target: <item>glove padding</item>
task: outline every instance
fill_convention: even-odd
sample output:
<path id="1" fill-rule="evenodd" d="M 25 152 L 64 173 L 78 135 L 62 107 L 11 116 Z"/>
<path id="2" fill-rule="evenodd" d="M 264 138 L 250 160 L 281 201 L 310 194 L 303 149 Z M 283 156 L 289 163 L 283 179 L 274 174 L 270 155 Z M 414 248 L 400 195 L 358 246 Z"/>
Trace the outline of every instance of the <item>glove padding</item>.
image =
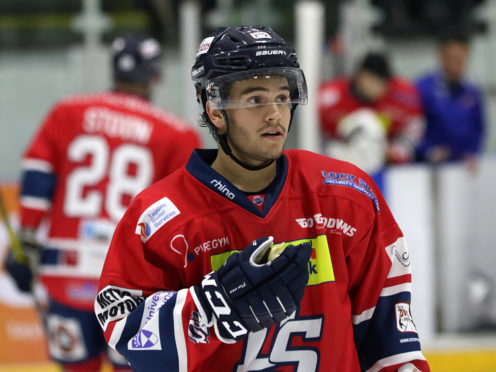
<path id="1" fill-rule="evenodd" d="M 17 256 L 10 249 L 5 262 L 5 269 L 14 280 L 19 290 L 23 292 L 32 292 L 36 274 L 37 274 L 41 253 L 41 248 L 36 241 L 35 236 L 35 231 L 31 229 L 20 229 L 19 238 L 22 248 L 22 254 Z"/>
<path id="2" fill-rule="evenodd" d="M 312 250 L 311 242 L 307 242 L 296 245 L 290 245 L 277 257 L 272 261 L 264 262 L 268 256 L 268 251 L 273 241 L 273 237 L 264 237 L 255 241 L 243 251 L 231 255 L 219 269 L 206 275 L 203 280 L 201 287 L 193 287 L 200 304 L 199 309 L 207 319 L 209 325 L 214 324 L 217 335 L 222 342 L 233 343 L 243 338 L 250 332 L 255 332 L 278 323 L 292 315 L 301 301 L 309 278 L 308 265 Z"/>

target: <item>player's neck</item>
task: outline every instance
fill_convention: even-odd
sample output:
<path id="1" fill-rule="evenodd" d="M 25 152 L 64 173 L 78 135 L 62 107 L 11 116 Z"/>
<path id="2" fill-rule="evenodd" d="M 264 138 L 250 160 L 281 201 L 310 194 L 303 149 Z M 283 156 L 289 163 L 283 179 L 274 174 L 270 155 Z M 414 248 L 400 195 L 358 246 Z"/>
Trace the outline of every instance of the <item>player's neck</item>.
<path id="1" fill-rule="evenodd" d="M 272 182 L 276 175 L 276 161 L 267 167 L 259 170 L 249 170 L 244 168 L 238 164 L 227 155 L 223 151 L 219 149 L 217 156 L 211 166 L 216 171 L 229 181 L 235 186 L 242 191 L 249 192 L 257 192 L 264 189 Z"/>
<path id="2" fill-rule="evenodd" d="M 151 99 L 150 98 L 150 89 L 147 85 L 141 84 L 136 84 L 117 81 L 115 81 L 114 86 L 114 91 L 133 95 L 138 96 L 147 100 Z"/>

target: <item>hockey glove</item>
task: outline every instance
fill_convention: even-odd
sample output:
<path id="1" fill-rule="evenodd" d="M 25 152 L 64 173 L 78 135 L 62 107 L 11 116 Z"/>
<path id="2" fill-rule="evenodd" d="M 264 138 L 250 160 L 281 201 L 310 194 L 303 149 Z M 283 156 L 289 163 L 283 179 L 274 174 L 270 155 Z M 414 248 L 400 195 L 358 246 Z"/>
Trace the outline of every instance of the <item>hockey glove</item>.
<path id="1" fill-rule="evenodd" d="M 36 231 L 31 229 L 22 228 L 19 233 L 19 238 L 22 248 L 22 255 L 15 255 L 11 249 L 8 254 L 5 265 L 7 271 L 14 280 L 20 291 L 25 292 L 32 292 L 33 288 L 33 284 L 39 265 L 41 253 L 41 249 L 36 240 Z"/>
<path id="2" fill-rule="evenodd" d="M 209 327 L 213 322 L 218 337 L 222 342 L 233 343 L 245 337 L 250 332 L 255 332 L 278 323 L 292 315 L 302 299 L 309 278 L 308 265 L 312 250 L 311 242 L 307 242 L 296 245 L 290 245 L 276 257 L 270 253 L 271 245 L 273 241 L 273 237 L 265 237 L 254 241 L 251 245 L 241 252 L 232 254 L 218 270 L 210 273 L 205 276 L 200 287 L 193 288 L 200 313 L 207 320 Z"/>

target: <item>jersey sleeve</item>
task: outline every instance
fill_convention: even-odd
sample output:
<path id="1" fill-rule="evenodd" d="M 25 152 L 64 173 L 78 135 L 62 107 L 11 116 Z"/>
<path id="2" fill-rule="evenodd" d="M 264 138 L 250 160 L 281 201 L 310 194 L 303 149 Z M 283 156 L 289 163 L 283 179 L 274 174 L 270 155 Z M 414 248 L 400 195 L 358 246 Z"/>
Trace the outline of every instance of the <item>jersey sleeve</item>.
<path id="1" fill-rule="evenodd" d="M 194 370 L 219 347 L 220 342 L 216 337 L 213 329 L 206 326 L 201 313 L 196 307 L 192 288 L 181 288 L 181 266 L 166 262 L 152 253 L 146 251 L 145 244 L 141 242 L 140 226 L 137 227 L 138 215 L 135 201 L 133 202 L 118 225 L 114 234 L 100 279 L 100 289 L 95 301 L 95 312 L 108 344 L 126 358 L 134 371 L 148 372 L 161 371 L 187 371 Z"/>
<path id="2" fill-rule="evenodd" d="M 411 293 L 411 271 L 409 253 L 403 236 L 379 191 L 375 190 L 379 204 L 375 219 L 364 238 L 367 242 L 367 249 L 357 247 L 349 253 L 348 263 L 350 275 L 350 284 L 349 291 L 352 304 L 352 318 L 356 346 L 362 370 L 387 372 L 394 371 L 429 371 L 429 367 L 421 351 L 419 337 L 410 311 Z"/>
<path id="3" fill-rule="evenodd" d="M 46 212 L 50 209 L 53 195 L 57 181 L 57 161 L 59 157 L 57 142 L 57 126 L 59 122 L 64 120 L 64 114 L 63 109 L 59 106 L 55 106 L 46 117 L 38 130 L 24 154 L 21 162 L 22 168 L 20 199 L 20 218 L 22 227 L 37 228 Z"/>

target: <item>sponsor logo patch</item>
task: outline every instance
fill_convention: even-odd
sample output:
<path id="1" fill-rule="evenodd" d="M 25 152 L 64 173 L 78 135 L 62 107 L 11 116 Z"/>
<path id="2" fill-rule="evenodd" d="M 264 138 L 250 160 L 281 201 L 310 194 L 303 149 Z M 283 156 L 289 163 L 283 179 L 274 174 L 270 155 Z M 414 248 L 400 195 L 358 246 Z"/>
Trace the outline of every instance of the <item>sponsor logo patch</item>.
<path id="1" fill-rule="evenodd" d="M 160 332 L 158 310 L 174 297 L 175 292 L 164 291 L 160 291 L 146 298 L 139 331 L 133 338 L 128 341 L 128 350 L 162 350 L 160 338 Z"/>
<path id="2" fill-rule="evenodd" d="M 405 267 L 409 267 L 410 265 L 410 258 L 409 253 L 406 248 L 405 244 L 393 244 L 391 248 L 393 254 L 401 265 Z"/>
<path id="3" fill-rule="evenodd" d="M 129 348 L 130 350 L 145 349 L 152 349 L 159 342 L 158 336 L 154 333 L 148 330 L 140 330 L 137 335 L 134 336 L 130 341 L 131 344 Z"/>
<path id="4" fill-rule="evenodd" d="M 347 223 L 343 220 L 339 218 L 324 217 L 319 213 L 313 216 L 313 218 L 298 218 L 294 221 L 296 221 L 300 227 L 305 228 L 314 228 L 313 227 L 329 229 L 331 233 L 341 233 L 350 237 L 354 236 L 357 230 L 356 228 Z"/>
<path id="5" fill-rule="evenodd" d="M 404 275 L 411 274 L 411 265 L 410 256 L 407 247 L 406 241 L 404 237 L 399 237 L 394 243 L 390 245 L 385 248 L 388 255 L 391 261 L 392 265 L 389 273 L 388 278 L 398 277 Z"/>
<path id="6" fill-rule="evenodd" d="M 122 319 L 128 314 L 135 310 L 139 304 L 140 304 L 145 300 L 142 296 L 142 291 L 129 289 L 113 286 L 108 286 L 98 293 L 95 302 L 95 312 L 98 320 L 103 330 L 106 330 L 108 325 L 112 321 Z"/>
<path id="7" fill-rule="evenodd" d="M 140 237 L 141 235 L 142 239 L 146 239 L 150 236 L 151 232 L 151 228 L 150 228 L 149 224 L 148 224 L 144 222 L 140 222 L 142 223 L 138 223 L 138 225 L 140 229 Z"/>
<path id="8" fill-rule="evenodd" d="M 188 336 L 190 340 L 196 344 L 199 343 L 208 344 L 209 330 L 206 324 L 201 321 L 198 311 L 193 311 L 189 322 L 188 331 Z"/>
<path id="9" fill-rule="evenodd" d="M 176 292 L 162 291 L 153 294 L 146 299 L 143 313 L 142 318 L 141 326 L 151 321 L 154 316 L 162 306 L 172 298 L 175 293 Z"/>
<path id="10" fill-rule="evenodd" d="M 83 340 L 81 325 L 76 319 L 62 317 L 55 314 L 49 314 L 46 319 L 46 328 L 48 345 L 52 356 L 67 362 L 71 362 L 83 359 L 88 357 L 88 352 L 85 343 L 80 341 Z"/>
<path id="11" fill-rule="evenodd" d="M 267 32 L 261 31 L 251 32 L 250 35 L 251 37 L 257 40 L 260 39 L 272 39 L 272 38 Z"/>
<path id="12" fill-rule="evenodd" d="M 323 178 L 322 182 L 327 185 L 331 185 L 346 186 L 354 189 L 360 192 L 368 197 L 373 203 L 378 214 L 380 211 L 379 203 L 375 195 L 368 184 L 363 180 L 351 174 L 325 171 L 321 171 Z"/>
<path id="13" fill-rule="evenodd" d="M 417 333 L 416 327 L 413 321 L 410 311 L 410 304 L 401 302 L 403 303 L 395 303 L 396 322 L 397 328 L 401 333 L 410 332 Z"/>
<path id="14" fill-rule="evenodd" d="M 143 214 L 139 218 L 135 233 L 140 236 L 143 243 L 146 243 L 151 236 L 160 228 L 172 219 L 181 213 L 171 200 L 166 197 L 164 197 L 147 208 Z"/>
<path id="15" fill-rule="evenodd" d="M 221 248 L 225 248 L 229 246 L 229 240 L 228 236 L 224 236 L 224 237 L 217 238 L 206 241 L 200 244 L 193 249 L 194 253 L 198 255 L 202 252 L 207 252 Z"/>
<path id="16" fill-rule="evenodd" d="M 285 55 L 287 54 L 286 51 L 282 50 L 263 50 L 261 51 L 257 51 L 255 55 L 258 56 L 275 55 Z"/>
<path id="17" fill-rule="evenodd" d="M 229 188 L 220 181 L 215 179 L 214 179 L 210 181 L 210 184 L 213 185 L 213 186 L 218 193 L 225 196 L 231 200 L 233 200 L 235 198 L 235 194 L 229 190 Z"/>
<path id="18" fill-rule="evenodd" d="M 197 57 L 202 54 L 206 53 L 209 49 L 211 45 L 211 43 L 214 38 L 213 36 L 211 37 L 204 38 L 200 45 L 198 50 L 196 56 Z"/>
<path id="19" fill-rule="evenodd" d="M 192 77 L 194 78 L 200 74 L 200 73 L 204 72 L 205 68 L 203 65 L 198 68 L 192 71 Z"/>

